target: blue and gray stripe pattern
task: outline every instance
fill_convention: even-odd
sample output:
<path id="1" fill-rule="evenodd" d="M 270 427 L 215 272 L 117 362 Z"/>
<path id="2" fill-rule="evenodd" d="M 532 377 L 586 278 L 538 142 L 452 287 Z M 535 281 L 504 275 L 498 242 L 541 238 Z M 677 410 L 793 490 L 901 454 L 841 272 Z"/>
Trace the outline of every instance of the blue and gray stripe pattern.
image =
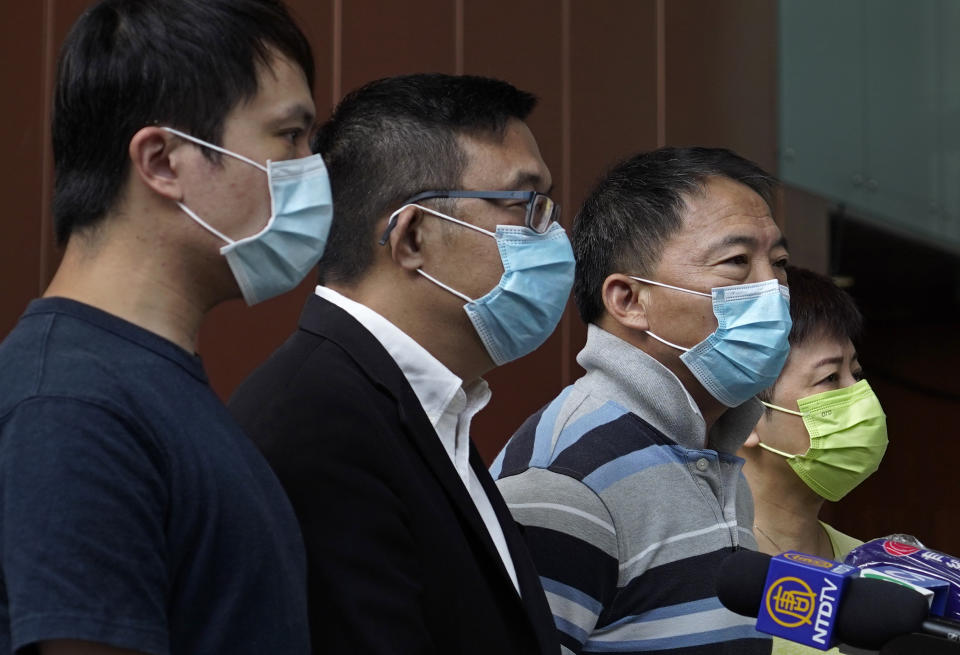
<path id="1" fill-rule="evenodd" d="M 608 374 L 600 385 L 587 366 L 588 374 L 525 422 L 496 459 L 491 471 L 515 519 L 522 525 L 558 627 L 565 653 L 770 653 L 771 641 L 753 629 L 754 621 L 727 611 L 715 597 L 714 574 L 721 560 L 736 547 L 756 548 L 750 529 L 753 505 L 740 469 L 743 461 L 728 452 L 693 446 L 697 440 L 687 434 L 673 440 L 642 417 L 642 400 L 629 409 L 601 394 L 611 380 Z"/>

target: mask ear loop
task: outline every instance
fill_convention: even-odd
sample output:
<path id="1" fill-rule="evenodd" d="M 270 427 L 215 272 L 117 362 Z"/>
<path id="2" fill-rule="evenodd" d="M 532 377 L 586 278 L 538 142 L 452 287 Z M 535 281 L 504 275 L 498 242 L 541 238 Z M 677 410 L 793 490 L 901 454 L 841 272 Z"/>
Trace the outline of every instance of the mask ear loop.
<path id="1" fill-rule="evenodd" d="M 474 301 L 473 299 L 462 293 L 455 290 L 449 286 L 441 282 L 432 276 L 426 273 L 421 269 L 417 269 L 417 272 L 438 286 L 469 303 Z"/>
<path id="2" fill-rule="evenodd" d="M 761 400 L 760 402 L 766 407 L 771 409 L 798 416 L 803 417 L 806 415 L 802 412 L 796 411 L 781 407 L 765 402 Z"/>
<path id="3" fill-rule="evenodd" d="M 627 276 L 632 279 L 649 284 L 690 294 L 712 298 L 712 294 L 705 293 L 687 289 L 659 282 L 654 281 L 636 276 Z M 691 349 L 673 343 L 658 336 L 651 331 L 646 330 L 645 333 L 662 343 L 668 346 L 683 352 L 689 352 Z"/>
<path id="4" fill-rule="evenodd" d="M 197 145 L 211 149 L 249 164 L 268 174 L 268 187 L 271 197 L 271 215 L 265 227 L 253 235 L 240 240 L 241 241 L 254 238 L 267 229 L 274 218 L 273 205 L 273 190 L 270 181 L 271 174 L 269 168 L 270 160 L 267 160 L 268 167 L 242 155 L 199 139 L 169 126 L 162 126 L 164 130 Z M 182 202 L 176 204 L 196 222 L 201 226 L 228 244 L 225 248 L 236 245 L 238 241 L 231 239 L 202 219 Z M 223 248 L 220 253 L 223 254 Z"/>
<path id="5" fill-rule="evenodd" d="M 784 452 L 771 447 L 762 442 L 758 442 L 758 446 L 766 450 L 789 459 L 793 459 L 797 455 Z"/>
<path id="6" fill-rule="evenodd" d="M 632 279 L 657 286 L 687 293 L 712 298 L 712 294 L 692 290 L 683 288 L 635 276 L 627 276 Z"/>
<path id="7" fill-rule="evenodd" d="M 379 242 L 380 245 L 386 245 L 389 235 L 396 225 L 396 221 L 398 214 L 408 207 L 416 207 L 425 212 L 474 230 L 496 239 L 496 234 L 482 228 L 478 227 L 415 203 L 411 203 L 401 207 L 391 214 L 388 220 L 388 225 Z M 474 302 L 474 299 L 454 289 L 418 268 L 416 272 L 440 287 L 468 303 Z"/>
<path id="8" fill-rule="evenodd" d="M 216 151 L 235 158 L 258 168 L 267 173 L 269 168 L 257 162 L 242 155 L 238 154 L 216 145 L 207 142 L 170 127 L 164 126 L 163 129 L 184 139 L 199 145 Z M 268 159 L 268 164 L 271 162 Z"/>
<path id="9" fill-rule="evenodd" d="M 187 206 L 181 202 L 177 202 L 177 206 L 201 226 L 228 244 L 228 246 L 237 243 L 231 239 L 221 232 L 216 229 L 201 218 Z"/>
<path id="10" fill-rule="evenodd" d="M 759 402 L 766 407 L 778 411 L 802 417 L 805 417 L 804 413 L 777 406 L 760 400 Z M 784 452 L 764 444 L 762 441 L 757 444 L 764 449 L 789 459 L 794 459 L 797 455 Z"/>
<path id="11" fill-rule="evenodd" d="M 664 344 L 671 347 L 684 352 L 688 352 L 692 349 L 683 347 L 668 341 L 658 336 L 649 330 L 645 330 L 646 334 L 650 336 Z"/>

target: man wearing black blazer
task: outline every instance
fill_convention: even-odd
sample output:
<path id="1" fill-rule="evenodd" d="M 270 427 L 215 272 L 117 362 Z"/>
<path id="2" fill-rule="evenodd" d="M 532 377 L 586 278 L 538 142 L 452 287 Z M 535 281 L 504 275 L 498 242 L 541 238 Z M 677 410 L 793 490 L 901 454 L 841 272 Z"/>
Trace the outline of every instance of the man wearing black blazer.
<path id="1" fill-rule="evenodd" d="M 560 210 L 548 196 L 552 178 L 524 121 L 536 99 L 504 82 L 480 77 L 423 74 L 377 80 L 347 95 L 318 134 L 314 148 L 325 158 L 333 190 L 336 217 L 320 268 L 321 284 L 307 302 L 297 332 L 235 392 L 229 407 L 272 464 L 297 511 L 308 552 L 310 619 L 316 653 L 560 653 L 559 641 L 545 596 L 523 539 L 469 437 L 470 420 L 490 399 L 482 374 L 539 346 L 557 325 L 572 284 L 574 258 L 565 234 L 556 222 Z"/>

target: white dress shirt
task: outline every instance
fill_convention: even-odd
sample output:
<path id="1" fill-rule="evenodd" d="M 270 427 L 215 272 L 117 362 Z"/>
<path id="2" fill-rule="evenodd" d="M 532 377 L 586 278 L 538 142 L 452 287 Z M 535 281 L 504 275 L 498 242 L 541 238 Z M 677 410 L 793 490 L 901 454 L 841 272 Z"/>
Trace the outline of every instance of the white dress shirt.
<path id="1" fill-rule="evenodd" d="M 319 285 L 316 289 L 316 295 L 338 306 L 359 321 L 381 344 L 396 362 L 414 391 L 459 476 L 473 501 L 515 587 L 520 592 L 514 566 L 500 525 L 489 499 L 469 462 L 470 445 L 469 430 L 472 419 L 490 400 L 491 393 L 487 384 L 482 378 L 467 385 L 417 342 L 381 315 L 362 304 L 356 302 L 329 288 Z"/>

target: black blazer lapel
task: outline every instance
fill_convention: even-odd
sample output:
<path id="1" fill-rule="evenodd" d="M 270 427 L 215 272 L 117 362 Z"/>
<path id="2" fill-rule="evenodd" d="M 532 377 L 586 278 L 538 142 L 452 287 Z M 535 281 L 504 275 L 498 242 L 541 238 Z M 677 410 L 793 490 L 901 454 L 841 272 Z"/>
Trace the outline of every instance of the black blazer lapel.
<path id="1" fill-rule="evenodd" d="M 503 498 L 478 453 L 471 442 L 471 463 L 492 506 L 503 531 L 517 577 L 523 604 L 543 653 L 560 653 L 560 648 L 553 617 L 532 558 L 520 530 L 509 511 Z"/>
<path id="2" fill-rule="evenodd" d="M 473 501 L 443 447 L 419 400 L 398 365 L 375 337 L 360 323 L 348 313 L 337 306 L 315 295 L 310 296 L 301 316 L 299 328 L 335 342 L 347 353 L 376 385 L 395 399 L 404 432 L 426 462 L 470 532 L 470 536 L 481 542 L 492 563 L 501 573 L 502 581 L 516 598 L 517 593 L 492 540 Z M 503 512 L 494 507 L 501 524 L 505 528 L 503 513 L 507 509 L 494 485 L 492 494 L 484 478 L 492 483 L 481 463 L 481 482 L 492 504 L 496 499 L 503 508 Z M 471 442 L 471 461 L 475 456 L 475 450 Z M 516 547 L 510 546 L 511 554 Z"/>

